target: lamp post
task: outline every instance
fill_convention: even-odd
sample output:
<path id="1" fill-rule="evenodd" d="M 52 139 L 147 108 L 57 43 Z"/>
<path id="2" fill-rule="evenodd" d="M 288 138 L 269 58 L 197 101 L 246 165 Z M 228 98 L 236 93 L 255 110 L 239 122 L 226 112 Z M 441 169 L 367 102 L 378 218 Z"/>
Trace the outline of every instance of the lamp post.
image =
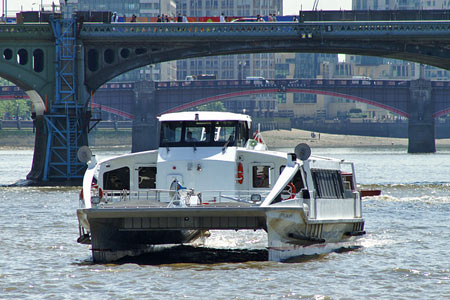
<path id="1" fill-rule="evenodd" d="M 2 21 L 6 23 L 5 10 L 5 0 L 2 0 Z"/>
<path id="2" fill-rule="evenodd" d="M 245 68 L 247 65 L 248 64 L 244 61 L 239 61 L 238 64 L 238 80 L 244 80 L 245 75 L 244 77 Z"/>
<path id="3" fill-rule="evenodd" d="M 239 61 L 238 64 L 238 79 L 241 80 L 242 80 L 242 66 L 243 68 L 242 63 L 242 61 Z"/>

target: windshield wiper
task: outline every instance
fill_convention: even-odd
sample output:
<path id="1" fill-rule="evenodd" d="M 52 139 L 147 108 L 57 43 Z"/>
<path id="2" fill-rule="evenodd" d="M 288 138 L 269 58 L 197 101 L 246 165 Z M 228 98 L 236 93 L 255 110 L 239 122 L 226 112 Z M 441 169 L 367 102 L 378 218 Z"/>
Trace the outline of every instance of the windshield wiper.
<path id="1" fill-rule="evenodd" d="M 227 141 L 223 146 L 222 148 L 222 152 L 224 153 L 229 144 L 233 141 L 233 137 L 231 136 L 230 136 Z"/>

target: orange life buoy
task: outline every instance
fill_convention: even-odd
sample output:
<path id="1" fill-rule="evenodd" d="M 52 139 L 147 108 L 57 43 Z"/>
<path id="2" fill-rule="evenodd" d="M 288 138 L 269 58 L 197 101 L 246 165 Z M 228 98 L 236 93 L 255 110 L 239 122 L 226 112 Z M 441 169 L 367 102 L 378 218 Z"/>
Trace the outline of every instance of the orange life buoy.
<path id="1" fill-rule="evenodd" d="M 91 186 L 92 187 L 91 192 L 91 196 L 95 196 L 95 194 L 98 194 L 99 199 L 102 200 L 104 195 L 103 194 L 103 189 L 100 187 L 94 182 L 93 182 Z"/>
<path id="2" fill-rule="evenodd" d="M 280 195 L 281 199 L 284 200 L 294 199 L 295 198 L 296 190 L 295 186 L 291 181 L 283 190 Z"/>
<path id="3" fill-rule="evenodd" d="M 238 163 L 237 172 L 237 182 L 240 184 L 242 184 L 244 179 L 244 175 L 243 166 L 241 162 Z"/>

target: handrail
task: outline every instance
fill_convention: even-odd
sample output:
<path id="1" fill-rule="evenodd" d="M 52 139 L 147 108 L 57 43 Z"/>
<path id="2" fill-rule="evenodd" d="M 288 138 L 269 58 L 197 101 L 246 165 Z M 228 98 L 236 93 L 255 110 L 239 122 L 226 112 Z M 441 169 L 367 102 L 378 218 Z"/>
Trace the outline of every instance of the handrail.
<path id="1" fill-rule="evenodd" d="M 137 191 L 121 190 L 103 190 L 103 197 L 99 204 L 126 202 L 129 201 L 144 201 L 159 203 L 163 202 L 172 204 L 176 194 L 174 190 L 162 189 L 152 189 L 150 190 Z M 259 194 L 262 200 L 271 190 L 262 190 L 258 191 L 252 190 L 210 190 L 196 191 L 188 190 L 192 191 L 192 195 L 198 196 L 201 200 L 200 204 L 212 204 L 232 201 L 235 202 L 242 202 L 254 205 L 258 204 L 251 200 L 251 195 Z"/>

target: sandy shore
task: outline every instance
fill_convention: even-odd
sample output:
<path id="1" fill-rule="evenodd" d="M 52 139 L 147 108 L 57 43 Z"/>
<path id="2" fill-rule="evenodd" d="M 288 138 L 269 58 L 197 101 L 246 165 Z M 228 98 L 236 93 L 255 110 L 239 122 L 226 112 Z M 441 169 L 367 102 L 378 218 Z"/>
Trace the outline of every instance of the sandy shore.
<path id="1" fill-rule="evenodd" d="M 378 146 L 383 147 L 408 147 L 408 138 L 393 138 L 373 137 L 349 135 L 338 135 L 321 133 L 319 139 L 319 134 L 315 132 L 315 137 L 311 138 L 311 132 L 297 129 L 292 129 L 291 131 L 285 130 L 278 130 L 262 132 L 263 139 L 269 147 L 294 147 L 300 143 L 307 143 L 311 148 L 318 147 L 374 147 Z M 450 146 L 450 139 L 440 139 L 436 141 L 436 146 Z"/>
<path id="2" fill-rule="evenodd" d="M 270 148 L 293 148 L 300 143 L 307 143 L 311 148 L 328 147 L 396 147 L 408 148 L 408 139 L 404 138 L 393 138 L 373 137 L 349 135 L 338 135 L 321 133 L 319 139 L 319 134 L 315 132 L 315 137 L 311 138 L 311 132 L 297 129 L 290 130 L 275 130 L 262 132 L 263 139 Z M 10 136 L 0 136 L 0 149 L 23 148 L 34 148 L 34 134 L 30 134 L 25 137 L 12 135 Z M 95 143 L 90 147 L 99 148 L 131 147 L 131 134 L 127 134 L 117 138 L 112 138 L 109 136 L 99 136 L 95 139 Z M 440 139 L 436 140 L 436 147 L 450 147 L 450 139 Z"/>

